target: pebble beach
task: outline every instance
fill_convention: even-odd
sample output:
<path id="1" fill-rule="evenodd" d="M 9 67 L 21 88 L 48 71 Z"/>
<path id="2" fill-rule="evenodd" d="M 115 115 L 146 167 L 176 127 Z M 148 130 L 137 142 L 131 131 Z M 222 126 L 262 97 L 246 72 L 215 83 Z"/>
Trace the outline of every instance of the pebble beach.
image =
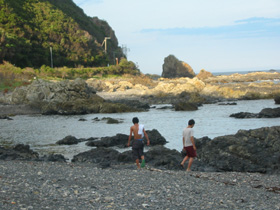
<path id="1" fill-rule="evenodd" d="M 144 169 L 137 170 L 135 164 L 116 165 L 106 169 L 98 168 L 91 164 L 21 161 L 0 161 L 0 210 L 55 209 L 59 210 L 90 209 L 187 209 L 247 209 L 280 210 L 280 178 L 279 174 L 271 175 L 255 173 L 223 172 L 194 172 L 162 170 L 150 168 L 148 164 Z"/>

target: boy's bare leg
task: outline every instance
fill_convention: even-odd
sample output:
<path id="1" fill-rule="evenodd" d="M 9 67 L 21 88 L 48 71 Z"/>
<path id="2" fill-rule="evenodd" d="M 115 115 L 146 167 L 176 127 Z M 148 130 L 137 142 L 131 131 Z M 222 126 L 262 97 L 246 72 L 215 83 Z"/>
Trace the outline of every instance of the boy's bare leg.
<path id="1" fill-rule="evenodd" d="M 185 156 L 185 157 L 181 163 L 181 164 L 183 167 L 186 161 L 187 161 L 189 157 L 187 156 Z"/>
<path id="2" fill-rule="evenodd" d="M 139 159 L 136 159 L 137 168 L 140 169 Z"/>
<path id="3" fill-rule="evenodd" d="M 193 158 L 191 157 L 189 161 L 187 171 L 191 171 L 191 169 L 190 169 L 193 162 Z"/>

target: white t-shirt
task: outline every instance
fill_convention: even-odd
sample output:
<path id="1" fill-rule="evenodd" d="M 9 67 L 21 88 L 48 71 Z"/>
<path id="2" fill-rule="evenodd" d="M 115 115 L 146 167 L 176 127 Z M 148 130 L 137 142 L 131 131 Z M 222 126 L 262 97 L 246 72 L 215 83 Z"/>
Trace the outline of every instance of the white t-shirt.
<path id="1" fill-rule="evenodd" d="M 192 142 L 191 141 L 191 137 L 193 136 L 194 132 L 192 128 L 190 128 L 186 127 L 183 131 L 183 136 L 185 141 L 184 142 L 184 147 L 193 146 Z"/>

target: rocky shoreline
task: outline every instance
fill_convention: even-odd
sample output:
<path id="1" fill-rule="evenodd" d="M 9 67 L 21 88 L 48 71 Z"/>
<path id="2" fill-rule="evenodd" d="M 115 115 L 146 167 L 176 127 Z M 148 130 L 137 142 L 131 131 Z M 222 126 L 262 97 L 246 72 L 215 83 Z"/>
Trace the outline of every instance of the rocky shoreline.
<path id="1" fill-rule="evenodd" d="M 248 130 L 240 130 L 234 135 L 219 136 L 213 139 L 206 137 L 195 139 L 198 156 L 192 167 L 193 171 L 208 172 L 248 172 L 274 174 L 280 174 L 280 143 L 279 139 L 280 135 L 280 126 L 274 126 Z M 118 134 L 111 137 L 103 137 L 99 139 L 93 137 L 88 139 L 78 139 L 72 136 L 68 136 L 63 139 L 56 142 L 56 144 L 60 145 L 64 144 L 69 146 L 83 142 L 90 148 L 87 151 L 74 155 L 73 159 L 69 160 L 73 163 L 89 163 L 96 167 L 103 168 L 110 168 L 116 165 L 134 164 L 131 149 L 122 153 L 116 148 L 125 148 L 129 136 L 125 134 Z M 167 142 L 165 138 L 156 130 L 147 131 L 152 144 L 146 149 L 145 156 L 146 161 L 149 166 L 161 170 L 172 170 L 176 171 L 181 170 L 180 162 L 185 155 L 184 151 L 180 152 L 176 150 L 167 148 L 164 146 Z M 57 154 L 53 154 L 46 156 L 33 151 L 29 145 L 18 144 L 12 147 L 0 147 L 0 160 L 17 160 L 38 161 L 65 162 L 67 161 L 63 155 Z"/>
<path id="2" fill-rule="evenodd" d="M 103 169 L 97 168 L 85 163 L 79 164 L 52 162 L 14 161 L 0 161 L 0 208 L 4 210 L 47 209 L 77 209 L 81 210 L 94 209 L 213 209 L 252 209 L 256 210 L 267 209 L 280 210 L 279 194 L 280 196 L 280 182 L 279 175 L 268 175 L 256 173 L 239 173 L 235 172 L 221 173 L 213 172 L 209 173 L 180 171 L 158 170 L 151 168 L 136 170 L 134 165 L 127 165 L 122 167 L 116 166 L 111 168 Z"/>
<path id="3" fill-rule="evenodd" d="M 131 151 L 120 153 L 114 147 L 124 148 L 128 135 L 121 134 L 111 137 L 83 139 L 68 137 L 57 142 L 57 144 L 76 144 L 87 141 L 88 151 L 76 155 L 69 163 L 62 155 L 56 154 L 42 156 L 31 150 L 29 146 L 20 144 L 10 148 L 0 147 L 0 209 L 147 209 L 280 209 L 279 195 L 280 191 L 280 141 L 280 126 L 275 126 L 245 131 L 241 130 L 234 135 L 222 136 L 212 139 L 205 137 L 196 140 L 198 156 L 193 165 L 194 172 L 188 173 L 180 169 L 179 164 L 184 154 L 164 147 L 166 140 L 157 131 L 149 131 L 153 144 L 145 154 L 147 165 L 145 169 L 137 170 L 131 155 Z M 128 81 L 83 81 L 79 79 L 72 82 L 49 83 L 42 81 L 35 81 L 33 85 L 17 89 L 9 95 L 0 97 L 0 118 L 9 120 L 11 115 L 26 114 L 85 114 L 95 112 L 107 113 L 129 111 L 141 111 L 149 109 L 148 105 L 154 103 L 161 104 L 168 103 L 179 109 L 192 105 L 197 106 L 204 103 L 212 103 L 228 101 L 239 99 L 257 99 L 275 96 L 275 103 L 279 103 L 279 83 L 263 82 L 255 87 L 257 79 L 279 79 L 279 74 L 255 74 L 248 77 L 237 75 L 233 77 L 213 77 L 200 79 L 196 78 L 162 79 L 156 82 L 149 81 L 149 87 Z M 246 117 L 271 117 L 271 110 L 266 110 L 270 115 L 247 113 Z M 234 103 L 219 103 L 223 105 L 234 105 Z M 277 111 L 277 118 L 279 112 L 279 108 L 272 111 Z M 243 113 L 238 113 L 243 117 Z"/>
<path id="4" fill-rule="evenodd" d="M 154 80 L 146 76 L 140 76 L 105 79 L 103 80 L 93 79 L 83 80 L 78 78 L 72 81 L 51 81 L 35 80 L 28 86 L 17 88 L 11 93 L 0 96 L 0 115 L 7 114 L 31 114 L 35 113 L 69 115 L 78 114 L 101 113 L 134 112 L 148 110 L 152 104 L 172 104 L 176 111 L 182 111 L 195 110 L 200 105 L 205 104 L 238 100 L 264 99 L 275 98 L 275 103 L 279 104 L 280 86 L 280 73 L 255 72 L 244 75 L 236 74 L 225 76 L 217 76 L 209 75 L 205 72 L 206 76 L 199 74 L 193 78 L 184 77 L 171 79 L 161 78 Z"/>

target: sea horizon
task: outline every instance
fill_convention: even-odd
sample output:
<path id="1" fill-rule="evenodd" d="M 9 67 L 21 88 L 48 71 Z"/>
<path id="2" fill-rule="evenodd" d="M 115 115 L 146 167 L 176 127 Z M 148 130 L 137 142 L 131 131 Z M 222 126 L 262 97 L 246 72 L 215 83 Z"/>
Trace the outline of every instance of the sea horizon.
<path id="1" fill-rule="evenodd" d="M 211 72 L 214 76 L 225 75 L 230 75 L 238 73 L 239 74 L 245 74 L 257 72 L 276 72 L 280 73 L 280 70 L 278 69 L 271 69 L 269 70 L 245 70 L 229 71 L 223 71 L 215 72 Z"/>

